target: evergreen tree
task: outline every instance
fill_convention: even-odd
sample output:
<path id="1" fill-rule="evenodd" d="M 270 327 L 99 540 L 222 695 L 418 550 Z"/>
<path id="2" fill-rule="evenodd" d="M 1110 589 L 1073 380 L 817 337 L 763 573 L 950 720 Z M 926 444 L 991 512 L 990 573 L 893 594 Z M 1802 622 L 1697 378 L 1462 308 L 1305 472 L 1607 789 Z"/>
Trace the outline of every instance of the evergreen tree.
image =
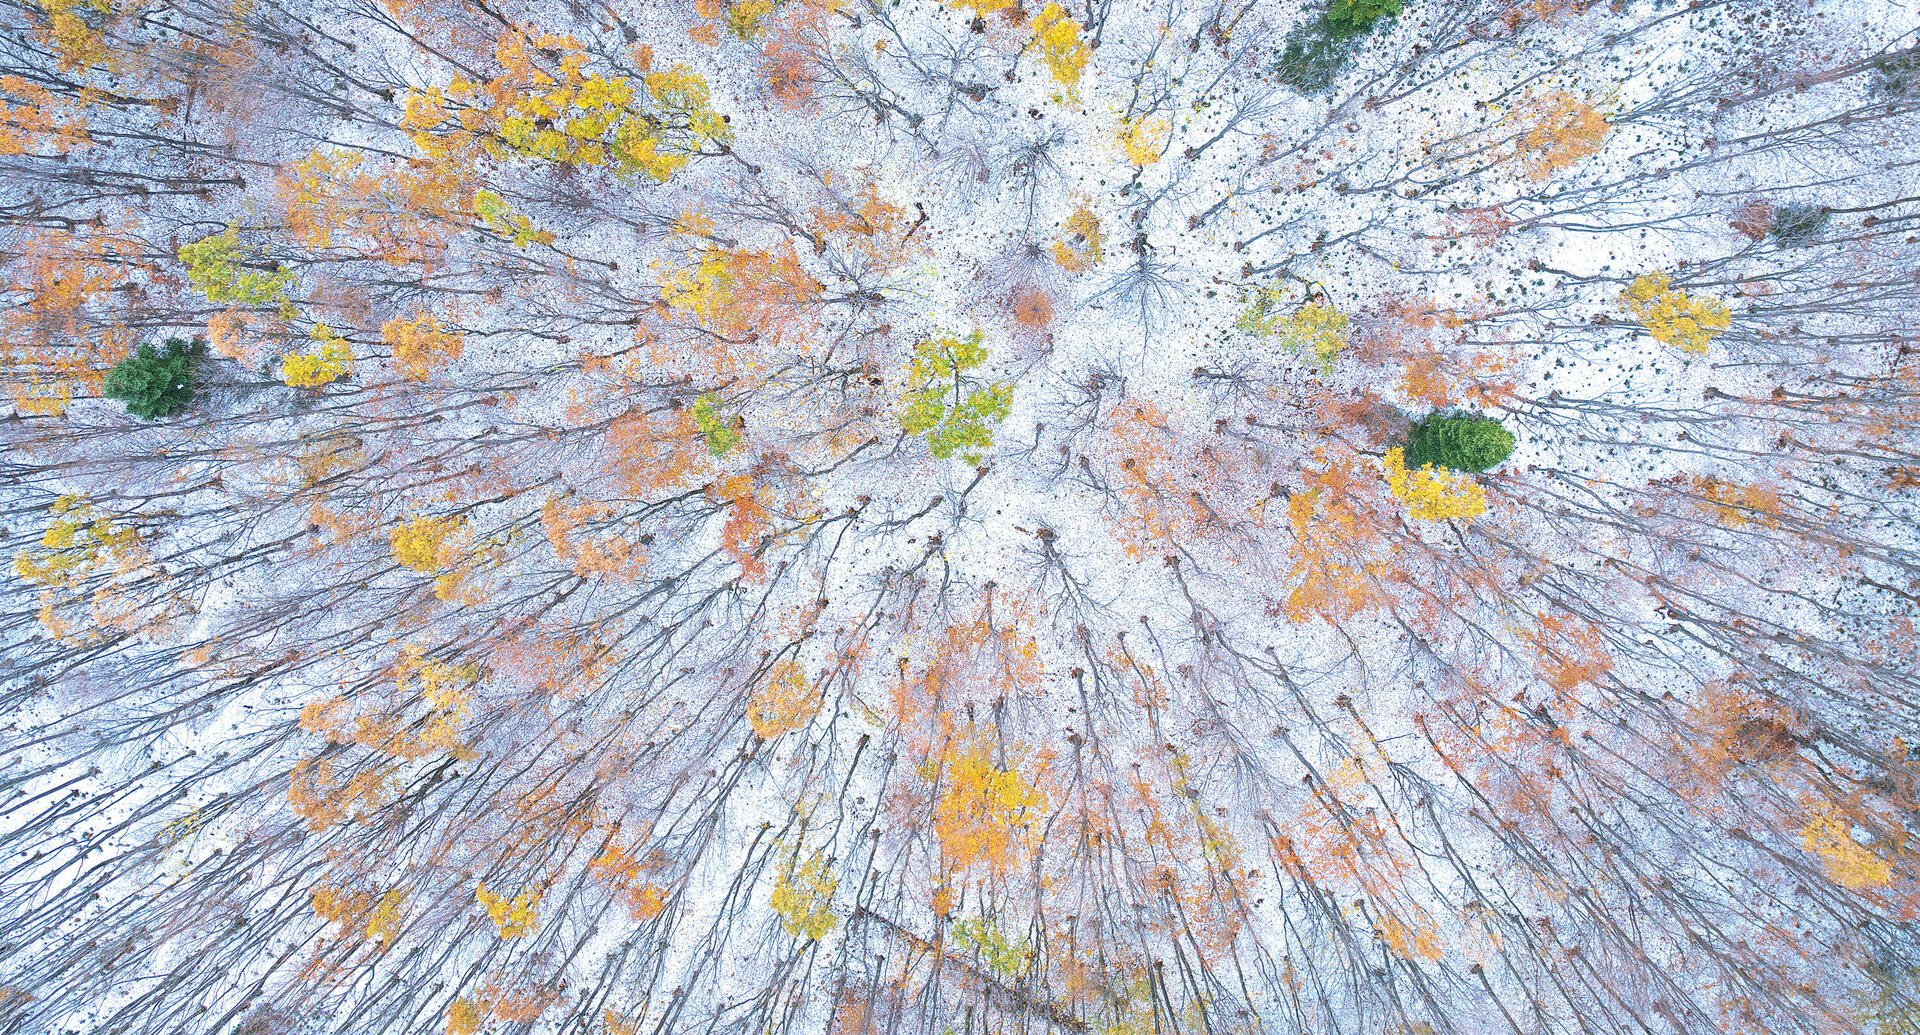
<path id="1" fill-rule="evenodd" d="M 1796 203 L 1782 206 L 1775 211 L 1770 230 L 1777 241 L 1786 246 L 1803 246 L 1810 243 L 1828 223 L 1831 213 L 1826 209 L 1814 204 Z"/>
<path id="2" fill-rule="evenodd" d="M 1480 414 L 1450 414 L 1434 413 L 1415 424 L 1411 432 L 1404 459 L 1408 468 L 1417 469 L 1428 464 L 1460 471 L 1483 472 L 1504 461 L 1511 453 L 1515 444 L 1514 436 L 1495 418 Z"/>
<path id="3" fill-rule="evenodd" d="M 106 376 L 104 386 L 105 396 L 127 403 L 128 413 L 147 419 L 164 417 L 185 406 L 193 396 L 193 368 L 201 349 L 198 344 L 179 339 L 168 339 L 163 353 L 147 343 L 140 344 L 135 354 L 118 363 Z"/>

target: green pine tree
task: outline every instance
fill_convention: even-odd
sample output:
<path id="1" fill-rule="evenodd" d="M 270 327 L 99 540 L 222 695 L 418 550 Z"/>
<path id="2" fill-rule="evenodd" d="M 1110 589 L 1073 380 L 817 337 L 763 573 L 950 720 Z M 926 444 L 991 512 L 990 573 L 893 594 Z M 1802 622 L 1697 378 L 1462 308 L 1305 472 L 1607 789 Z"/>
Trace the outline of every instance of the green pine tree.
<path id="1" fill-rule="evenodd" d="M 145 343 L 139 345 L 135 354 L 122 361 L 109 371 L 104 381 L 105 396 L 126 403 L 129 413 L 147 419 L 164 417 L 187 405 L 193 397 L 193 368 L 202 349 L 199 344 L 177 339 L 168 339 L 164 353 Z"/>
<path id="2" fill-rule="evenodd" d="M 1413 470 L 1428 464 L 1467 472 L 1483 472 L 1504 461 L 1514 449 L 1515 438 L 1498 419 L 1480 414 L 1450 414 L 1434 413 L 1416 423 L 1411 431 L 1404 458 L 1407 467 Z"/>

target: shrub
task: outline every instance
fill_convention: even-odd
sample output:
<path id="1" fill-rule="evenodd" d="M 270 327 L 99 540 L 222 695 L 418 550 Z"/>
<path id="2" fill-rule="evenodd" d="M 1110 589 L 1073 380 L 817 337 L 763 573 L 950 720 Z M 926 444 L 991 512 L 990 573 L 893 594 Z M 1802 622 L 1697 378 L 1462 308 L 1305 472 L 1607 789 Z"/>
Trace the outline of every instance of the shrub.
<path id="1" fill-rule="evenodd" d="M 147 419 L 164 417 L 187 405 L 193 397 L 193 368 L 204 347 L 199 343 L 169 338 L 163 352 L 146 343 L 139 345 L 135 353 L 112 368 L 104 379 L 105 396 L 125 403 L 129 413 Z"/>
<path id="2" fill-rule="evenodd" d="M 1825 226 L 1832 214 L 1821 206 L 1807 204 L 1787 204 L 1775 210 L 1770 229 L 1772 236 L 1783 245 L 1802 246 L 1810 242 Z"/>
<path id="3" fill-rule="evenodd" d="M 1514 436 L 1495 418 L 1480 414 L 1449 414 L 1435 413 L 1414 424 L 1404 455 L 1405 466 L 1416 469 L 1429 464 L 1458 471 L 1483 472 L 1504 461 L 1511 453 L 1515 444 Z"/>

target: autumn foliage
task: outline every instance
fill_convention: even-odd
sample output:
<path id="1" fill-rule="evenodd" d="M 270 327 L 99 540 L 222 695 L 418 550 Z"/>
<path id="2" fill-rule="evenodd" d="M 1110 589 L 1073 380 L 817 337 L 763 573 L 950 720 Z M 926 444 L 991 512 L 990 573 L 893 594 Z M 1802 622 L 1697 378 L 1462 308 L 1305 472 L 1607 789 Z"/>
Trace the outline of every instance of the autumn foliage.
<path id="1" fill-rule="evenodd" d="M 0 1032 L 261 1035 L 1041 1035 L 1892 1034 L 1920 1019 L 1919 282 L 1914 271 L 1920 67 L 1905 14 L 1843 5 L 1322 0 L 1296 5 L 1015 1 L 16 0 L 0 23 L 0 789 Z"/>

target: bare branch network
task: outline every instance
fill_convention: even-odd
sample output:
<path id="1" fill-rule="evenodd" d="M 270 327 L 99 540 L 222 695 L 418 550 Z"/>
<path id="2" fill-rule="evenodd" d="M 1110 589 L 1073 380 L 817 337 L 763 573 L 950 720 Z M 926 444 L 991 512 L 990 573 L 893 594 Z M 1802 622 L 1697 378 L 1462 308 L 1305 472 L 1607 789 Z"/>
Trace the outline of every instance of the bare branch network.
<path id="1" fill-rule="evenodd" d="M 1807 1035 L 1920 1033 L 1920 433 L 1920 11 L 1888 0 L 73 0 L 0 0 L 0 723 L 0 1035 L 1041 1035 Z"/>

